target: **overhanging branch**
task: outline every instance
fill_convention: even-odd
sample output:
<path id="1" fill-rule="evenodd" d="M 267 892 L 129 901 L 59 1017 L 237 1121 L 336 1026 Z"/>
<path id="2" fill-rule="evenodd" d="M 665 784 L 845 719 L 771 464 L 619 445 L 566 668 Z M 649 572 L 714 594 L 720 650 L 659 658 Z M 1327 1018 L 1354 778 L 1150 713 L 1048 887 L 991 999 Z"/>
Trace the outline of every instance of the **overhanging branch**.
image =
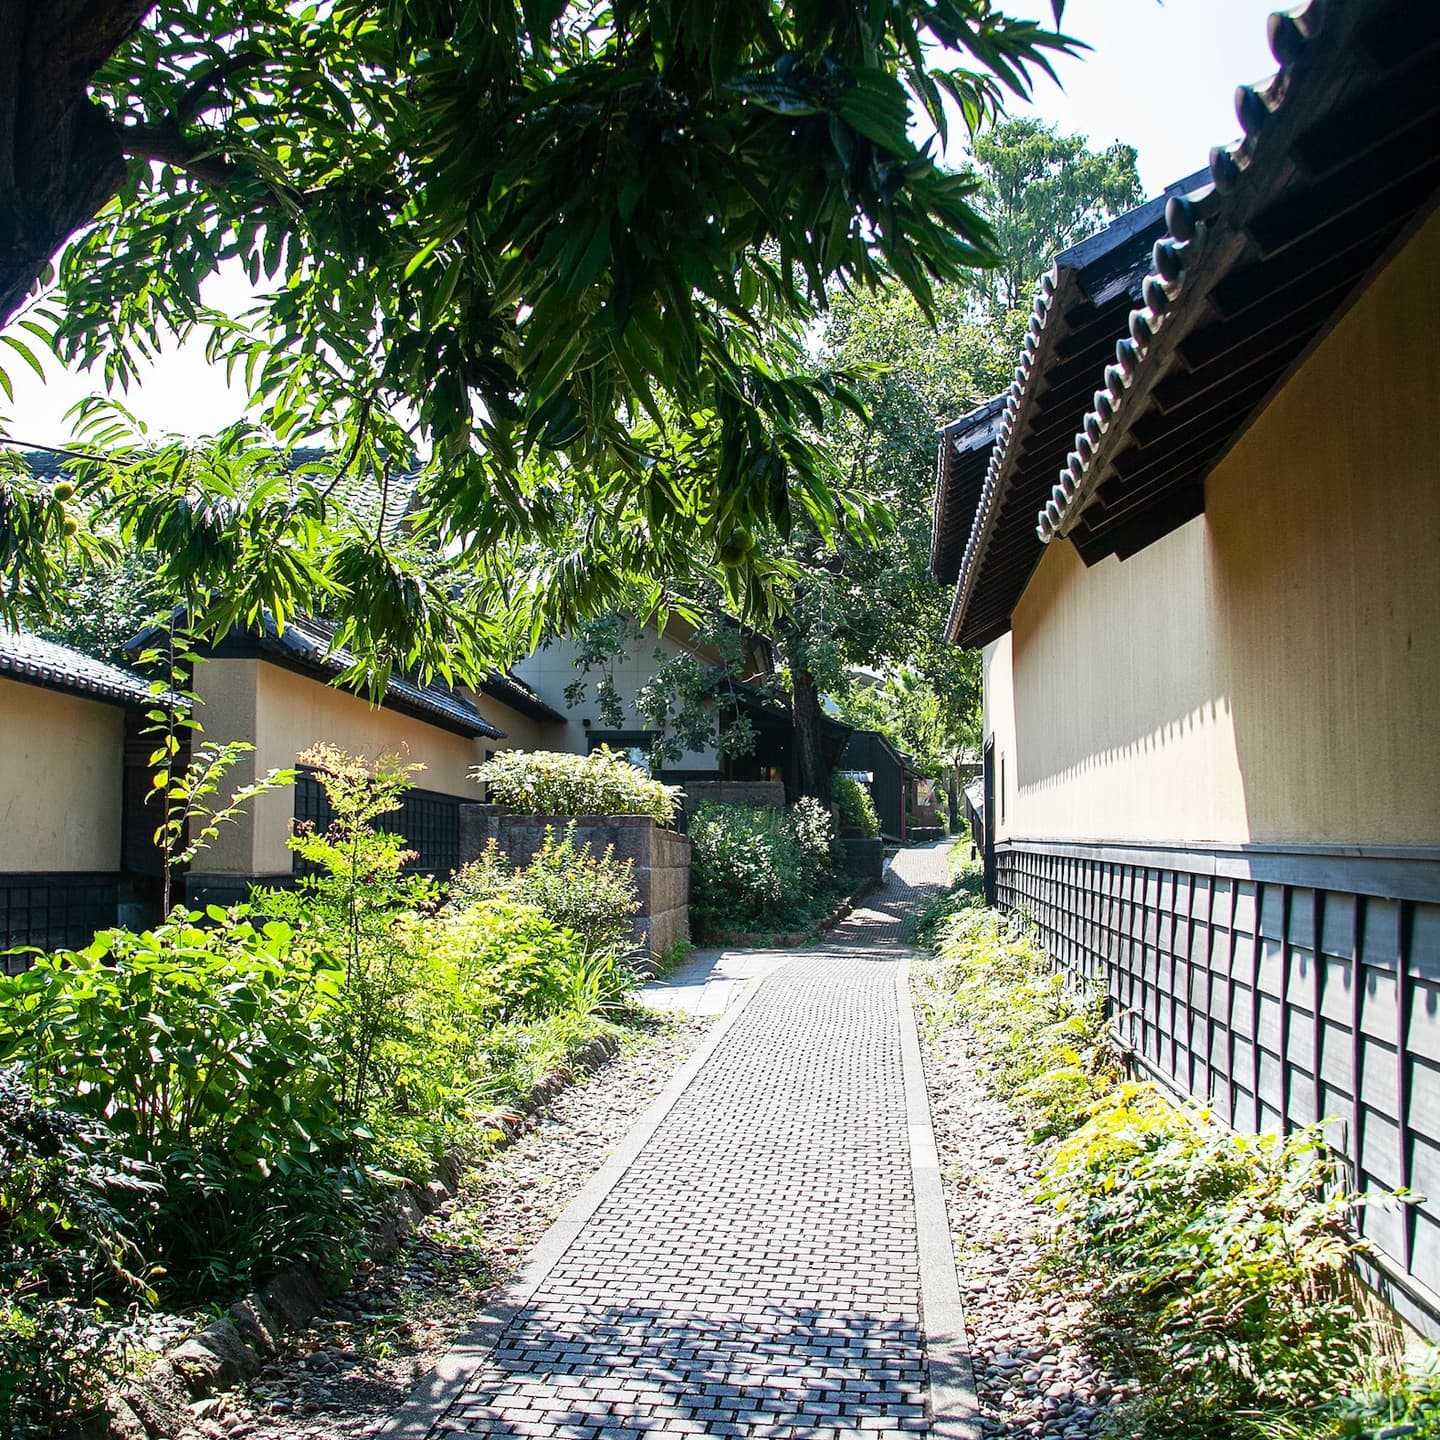
<path id="1" fill-rule="evenodd" d="M 238 172 L 236 165 L 220 156 L 212 147 L 185 136 L 176 125 L 132 125 L 119 128 L 122 153 L 130 157 L 148 159 L 171 165 L 208 184 L 225 187 L 234 180 Z"/>

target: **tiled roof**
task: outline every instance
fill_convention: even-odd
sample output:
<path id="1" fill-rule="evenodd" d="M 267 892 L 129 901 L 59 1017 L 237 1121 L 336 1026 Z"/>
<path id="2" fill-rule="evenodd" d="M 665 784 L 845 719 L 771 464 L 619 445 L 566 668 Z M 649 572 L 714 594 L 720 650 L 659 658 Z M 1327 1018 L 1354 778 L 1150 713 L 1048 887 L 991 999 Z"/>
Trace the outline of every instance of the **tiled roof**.
<path id="1" fill-rule="evenodd" d="M 1398 0 L 1312 0 L 1294 11 L 1269 18 L 1270 45 L 1280 68 L 1270 80 L 1235 93 L 1243 140 L 1212 151 L 1209 176 L 1166 205 L 1166 234 L 1155 243 L 1138 305 L 1133 307 L 1074 436 L 1072 447 L 1032 518 L 1038 539 L 1070 536 L 1088 564 L 1108 554 L 1131 554 L 1202 510 L 1204 478 L 1250 419 L 1364 287 L 1372 270 L 1440 195 L 1440 88 L 1434 81 L 1440 50 L 1440 4 Z"/>
<path id="2" fill-rule="evenodd" d="M 942 583 L 953 583 L 957 577 L 961 553 L 971 530 L 984 476 L 1004 406 L 1004 396 L 996 396 L 940 430 L 930 563 L 931 574 Z"/>
<path id="3" fill-rule="evenodd" d="M 382 703 L 391 708 L 413 713 L 424 719 L 434 720 L 473 736 L 501 739 L 506 733 L 486 721 L 471 702 L 436 680 L 422 686 L 400 675 L 391 674 Z M 263 635 L 258 639 L 262 649 L 334 676 L 355 665 L 355 656 L 343 648 L 331 649 L 335 629 L 327 623 L 310 617 L 295 617 L 288 621 L 282 633 L 267 614 Z"/>
<path id="4" fill-rule="evenodd" d="M 1049 495 L 1054 476 L 1090 398 L 1095 365 L 1109 349 L 1131 306 L 1139 299 L 1151 247 L 1163 231 L 1166 198 L 1199 182 L 1195 175 L 1121 217 L 1096 234 L 1059 253 L 1038 290 L 1020 359 L 1008 390 L 958 424 L 984 419 L 965 433 L 972 452 L 952 458 L 944 447 L 937 485 L 937 514 L 972 514 L 967 537 L 960 543 L 951 520 L 932 548 L 932 567 L 941 578 L 958 578 L 946 637 L 965 645 L 983 645 L 1009 629 L 1010 612 L 1044 551 L 1034 531 L 1034 511 Z"/>
<path id="5" fill-rule="evenodd" d="M 295 669 L 326 679 L 340 674 L 355 664 L 355 655 L 343 648 L 331 648 L 335 632 L 333 624 L 313 617 L 291 617 L 282 632 L 268 613 L 259 634 L 233 634 L 217 648 L 220 654 L 235 653 L 239 647 L 252 646 L 259 652 Z M 437 680 L 424 685 L 392 673 L 381 703 L 385 706 L 472 737 L 503 739 L 506 734 L 486 720 L 469 700 Z M 151 626 L 126 643 L 131 654 L 155 641 L 160 628 Z"/>
<path id="6" fill-rule="evenodd" d="M 148 681 L 133 672 L 94 658 L 70 647 L 43 639 L 30 633 L 0 629 L 0 677 L 23 681 L 126 707 L 147 706 L 156 702 Z"/>
<path id="7" fill-rule="evenodd" d="M 528 684 L 508 672 L 493 672 L 479 686 L 480 691 L 521 714 L 544 723 L 566 723 L 568 718 L 553 708 Z"/>

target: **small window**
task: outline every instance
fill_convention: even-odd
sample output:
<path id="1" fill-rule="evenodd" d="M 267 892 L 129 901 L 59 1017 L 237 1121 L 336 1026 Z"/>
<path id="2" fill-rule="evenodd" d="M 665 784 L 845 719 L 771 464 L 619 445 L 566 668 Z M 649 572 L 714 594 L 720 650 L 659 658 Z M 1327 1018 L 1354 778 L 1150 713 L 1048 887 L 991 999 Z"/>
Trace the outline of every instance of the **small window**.
<path id="1" fill-rule="evenodd" d="M 650 775 L 655 769 L 651 760 L 651 749 L 658 736 L 658 731 L 596 731 L 592 729 L 586 732 L 588 751 L 592 753 L 603 746 L 622 755 L 632 763 Z"/>

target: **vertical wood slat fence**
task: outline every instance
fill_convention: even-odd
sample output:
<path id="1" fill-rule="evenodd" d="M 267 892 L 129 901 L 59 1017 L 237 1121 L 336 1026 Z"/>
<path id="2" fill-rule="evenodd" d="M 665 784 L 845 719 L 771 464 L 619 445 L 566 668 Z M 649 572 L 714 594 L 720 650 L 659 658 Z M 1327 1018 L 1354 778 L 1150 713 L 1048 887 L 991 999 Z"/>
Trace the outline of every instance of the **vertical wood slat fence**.
<path id="1" fill-rule="evenodd" d="M 1257 863 L 1243 852 L 1197 855 L 1013 842 L 998 853 L 997 899 L 1004 908 L 1027 912 L 1054 960 L 1106 994 L 1117 1036 L 1140 1068 L 1205 1104 L 1237 1130 L 1285 1131 L 1318 1121 L 1358 1192 L 1407 1188 L 1425 1197 L 1415 1204 L 1362 1207 L 1357 1226 L 1381 1253 L 1369 1276 L 1405 1316 L 1431 1334 L 1440 1332 L 1440 858 L 1401 865 L 1288 854 Z"/>

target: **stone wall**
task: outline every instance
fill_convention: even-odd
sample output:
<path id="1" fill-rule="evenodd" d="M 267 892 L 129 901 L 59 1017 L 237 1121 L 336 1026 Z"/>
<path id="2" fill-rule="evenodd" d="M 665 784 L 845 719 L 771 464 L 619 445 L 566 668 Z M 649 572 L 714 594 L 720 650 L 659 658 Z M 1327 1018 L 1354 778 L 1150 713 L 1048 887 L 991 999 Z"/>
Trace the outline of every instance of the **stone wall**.
<path id="1" fill-rule="evenodd" d="M 661 956 L 675 940 L 690 937 L 688 917 L 691 843 L 685 835 L 662 828 L 650 817 L 629 815 L 573 817 L 516 814 L 496 805 L 467 804 L 460 806 L 460 848 L 462 865 L 477 858 L 492 838 L 517 868 L 528 864 L 543 845 L 547 826 L 560 831 L 574 821 L 577 844 L 589 843 L 596 855 L 613 846 L 616 859 L 631 861 L 642 906 L 634 921 L 634 942 L 653 958 Z"/>
<path id="2" fill-rule="evenodd" d="M 685 781 L 683 785 L 687 802 L 687 810 L 692 813 L 698 803 L 734 804 L 784 809 L 786 803 L 784 785 L 778 781 Z"/>

